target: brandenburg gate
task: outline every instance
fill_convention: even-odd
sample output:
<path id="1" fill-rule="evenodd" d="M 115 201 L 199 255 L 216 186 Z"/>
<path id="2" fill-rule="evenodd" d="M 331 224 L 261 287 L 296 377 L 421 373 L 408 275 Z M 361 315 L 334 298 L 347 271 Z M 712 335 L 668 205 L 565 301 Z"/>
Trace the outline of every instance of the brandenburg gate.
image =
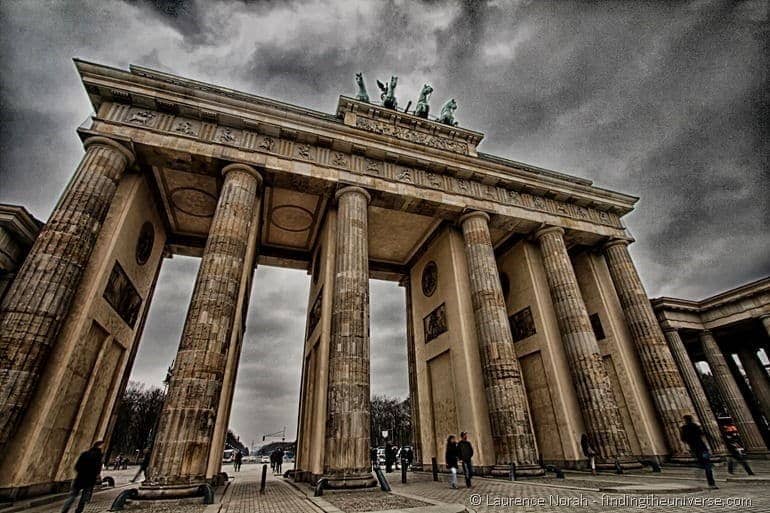
<path id="1" fill-rule="evenodd" d="M 96 113 L 78 129 L 86 153 L 3 298 L 0 310 L 0 493 L 13 498 L 55 490 L 72 477 L 74 460 L 97 439 L 109 440 L 119 400 L 131 370 L 162 261 L 174 254 L 200 256 L 200 264 L 142 492 L 151 498 L 189 495 L 219 474 L 247 313 L 271 305 L 248 303 L 257 264 L 307 269 L 311 281 L 302 369 L 295 479 L 314 482 L 324 476 L 332 488 L 373 486 L 370 462 L 369 278 L 399 281 L 406 292 L 409 378 L 417 462 L 442 461 L 446 435 L 469 430 L 476 445 L 476 463 L 483 474 L 507 474 L 512 463 L 520 476 L 542 476 L 544 464 L 582 466 L 581 435 L 587 433 L 599 453 L 599 465 L 634 467 L 643 459 L 692 462 L 678 430 L 683 414 L 698 415 L 627 249 L 633 239 L 622 222 L 638 198 L 596 187 L 589 181 L 479 152 L 483 134 L 456 126 L 453 100 L 439 121 L 428 117 L 424 94 L 414 114 L 396 109 L 393 79 L 379 106 L 360 93 L 357 98 L 341 96 L 335 114 L 324 113 L 139 67 L 126 71 L 78 60 L 74 62 Z M 272 343 L 251 332 L 253 343 Z"/>

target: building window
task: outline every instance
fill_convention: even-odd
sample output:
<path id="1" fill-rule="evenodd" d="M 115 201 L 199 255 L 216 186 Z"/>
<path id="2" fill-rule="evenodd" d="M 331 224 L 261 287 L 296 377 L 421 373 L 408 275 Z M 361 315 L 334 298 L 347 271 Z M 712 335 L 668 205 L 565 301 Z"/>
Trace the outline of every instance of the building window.
<path id="1" fill-rule="evenodd" d="M 594 313 L 589 316 L 591 325 L 594 333 L 597 340 L 602 340 L 606 338 L 601 321 L 598 313 Z"/>

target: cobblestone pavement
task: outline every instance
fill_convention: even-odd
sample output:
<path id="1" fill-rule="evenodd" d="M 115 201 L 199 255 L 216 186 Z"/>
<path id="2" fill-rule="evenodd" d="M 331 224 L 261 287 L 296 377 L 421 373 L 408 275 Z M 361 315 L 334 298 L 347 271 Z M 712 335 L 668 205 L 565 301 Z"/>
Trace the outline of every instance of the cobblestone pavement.
<path id="1" fill-rule="evenodd" d="M 363 492 L 328 492 L 323 495 L 324 500 L 343 511 L 347 513 L 356 513 L 402 509 L 430 506 L 430 503 L 409 498 L 395 494 L 383 492 L 376 488 L 375 490 Z"/>
<path id="2" fill-rule="evenodd" d="M 480 512 L 536 511 L 541 513 L 590 512 L 600 512 L 611 511 L 619 513 L 646 511 L 688 513 L 712 511 L 770 513 L 770 494 L 767 490 L 770 483 L 766 482 L 762 485 L 739 482 L 726 482 L 727 472 L 717 470 L 719 490 L 703 490 L 691 493 L 633 494 L 601 493 L 598 489 L 610 483 L 614 485 L 648 484 L 660 486 L 668 481 L 677 484 L 705 485 L 704 472 L 689 468 L 666 468 L 663 475 L 640 473 L 619 475 L 611 474 L 601 474 L 595 477 L 585 473 L 568 473 L 566 479 L 526 480 L 512 482 L 503 480 L 475 478 L 473 489 L 461 488 L 454 490 L 449 487 L 443 474 L 440 482 L 434 482 L 430 473 L 410 473 L 408 484 L 404 485 L 398 481 L 390 483 L 394 492 L 451 503 L 463 504 L 471 510 Z M 760 472 L 766 477 L 770 477 L 770 472 Z M 755 471 L 764 466 L 755 464 Z"/>
<path id="3" fill-rule="evenodd" d="M 705 490 L 689 493 L 646 495 L 605 494 L 599 491 L 602 487 L 635 484 L 664 486 L 669 483 L 701 486 L 705 484 L 702 471 L 687 467 L 666 467 L 663 473 L 637 472 L 620 475 L 601 473 L 595 477 L 583 472 L 568 472 L 565 480 L 551 478 L 510 482 L 505 480 L 476 478 L 472 489 L 450 489 L 443 474 L 441 482 L 433 482 L 429 472 L 409 473 L 409 483 L 401 484 L 399 474 L 389 474 L 395 496 L 376 492 L 346 493 L 328 493 L 323 496 L 325 503 L 350 513 L 377 509 L 417 507 L 421 501 L 460 504 L 472 511 L 488 513 L 516 511 L 548 513 L 585 512 L 601 512 L 626 513 L 644 511 L 688 513 L 709 511 L 770 513 L 770 482 L 750 482 L 742 472 L 730 477 L 722 466 L 715 469 L 720 490 Z M 242 472 L 230 475 L 234 478 L 224 496 L 220 488 L 216 504 L 207 506 L 198 499 L 161 502 L 134 502 L 127 506 L 126 511 L 161 513 L 318 513 L 320 509 L 309 497 L 312 493 L 309 488 L 295 487 L 269 472 L 265 495 L 259 495 L 261 464 L 243 465 Z M 106 513 L 117 494 L 127 488 L 135 470 L 104 472 L 115 478 L 117 487 L 95 494 L 85 513 Z M 30 513 L 57 513 L 63 504 L 61 499 L 54 503 L 25 510 Z M 752 466 L 759 476 L 770 480 L 770 462 L 753 462 Z M 739 481 L 726 481 L 728 477 L 739 478 Z"/>

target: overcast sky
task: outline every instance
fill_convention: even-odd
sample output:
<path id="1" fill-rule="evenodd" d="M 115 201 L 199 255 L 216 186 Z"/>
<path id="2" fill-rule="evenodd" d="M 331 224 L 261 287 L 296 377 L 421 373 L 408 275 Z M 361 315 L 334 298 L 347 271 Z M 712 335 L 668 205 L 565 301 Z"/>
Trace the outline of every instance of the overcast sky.
<path id="1" fill-rule="evenodd" d="M 769 274 L 768 100 L 765 52 L 768 38 L 766 1 L 636 2 L 432 2 L 346 1 L 326 2 L 108 1 L 56 2 L 3 0 L 0 4 L 0 117 L 0 201 L 25 205 L 34 215 L 45 220 L 83 153 L 74 130 L 91 111 L 71 60 L 74 56 L 121 68 L 137 64 L 333 113 L 339 94 L 354 95 L 353 74 L 364 71 L 372 98 L 376 89 L 374 80 L 399 75 L 399 103 L 415 100 L 424 81 L 434 85 L 433 110 L 449 97 L 457 98 L 460 125 L 486 133 L 481 150 L 593 180 L 596 185 L 640 196 L 637 210 L 624 219 L 637 241 L 631 250 L 651 296 L 666 295 L 699 298 Z M 261 267 L 256 276 L 231 426 L 248 441 L 285 426 L 294 435 L 308 280 L 306 273 Z M 133 378 L 158 384 L 175 353 L 198 261 L 177 256 L 164 264 Z M 372 281 L 372 392 L 407 395 L 403 290 L 391 283 Z"/>

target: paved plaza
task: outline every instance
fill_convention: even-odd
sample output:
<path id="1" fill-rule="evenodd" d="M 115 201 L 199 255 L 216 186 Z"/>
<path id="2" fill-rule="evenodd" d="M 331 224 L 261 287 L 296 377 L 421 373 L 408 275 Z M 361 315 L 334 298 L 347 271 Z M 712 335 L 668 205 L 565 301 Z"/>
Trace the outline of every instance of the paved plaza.
<path id="1" fill-rule="evenodd" d="M 265 493 L 260 495 L 260 478 L 262 465 L 244 465 L 241 472 L 233 476 L 228 486 L 219 488 L 213 505 L 203 505 L 200 499 L 159 502 L 134 502 L 127 505 L 125 511 L 204 513 L 345 513 L 384 511 L 407 511 L 411 513 L 488 512 L 506 511 L 559 512 L 576 511 L 594 512 L 613 511 L 620 513 L 641 511 L 688 512 L 718 511 L 727 512 L 770 512 L 770 461 L 753 462 L 757 476 L 751 479 L 741 472 L 731 477 L 723 466 L 716 469 L 718 490 L 706 490 L 702 471 L 686 467 L 666 467 L 661 475 L 647 471 L 622 474 L 604 473 L 594 476 L 580 472 L 567 472 L 564 480 L 551 477 L 513 482 L 498 479 L 476 478 L 472 488 L 451 489 L 446 482 L 446 475 L 440 475 L 440 482 L 434 482 L 429 472 L 409 473 L 407 485 L 400 482 L 400 473 L 388 474 L 393 493 L 376 490 L 358 492 L 327 492 L 320 498 L 313 497 L 313 490 L 305 484 L 297 484 L 269 472 Z M 104 472 L 116 479 L 116 488 L 97 492 L 85 511 L 89 513 L 107 513 L 115 496 L 129 487 L 134 470 Z M 18 504 L 0 511 L 36 513 L 54 513 L 60 511 L 64 496 L 53 496 L 42 500 L 53 500 L 46 504 Z"/>

